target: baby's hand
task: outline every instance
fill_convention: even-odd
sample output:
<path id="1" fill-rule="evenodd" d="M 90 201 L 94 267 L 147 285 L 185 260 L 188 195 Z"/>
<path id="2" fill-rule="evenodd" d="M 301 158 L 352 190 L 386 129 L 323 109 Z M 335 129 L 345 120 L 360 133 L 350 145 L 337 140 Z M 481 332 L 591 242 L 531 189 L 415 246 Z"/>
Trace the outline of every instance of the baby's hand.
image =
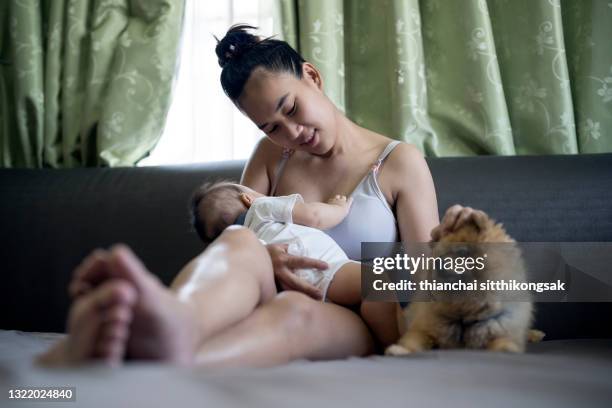
<path id="1" fill-rule="evenodd" d="M 346 196 L 342 195 L 335 195 L 337 196 L 333 197 L 328 200 L 328 204 L 340 206 L 345 208 L 347 213 L 351 206 L 353 201 L 353 197 L 347 198 Z"/>

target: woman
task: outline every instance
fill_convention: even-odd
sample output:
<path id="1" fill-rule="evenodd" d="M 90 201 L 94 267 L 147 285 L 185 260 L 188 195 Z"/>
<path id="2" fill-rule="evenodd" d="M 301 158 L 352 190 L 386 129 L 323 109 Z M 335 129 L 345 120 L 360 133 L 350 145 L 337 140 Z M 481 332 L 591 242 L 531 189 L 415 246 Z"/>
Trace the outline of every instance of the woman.
<path id="1" fill-rule="evenodd" d="M 48 363 L 77 362 L 92 358 L 101 358 L 117 364 L 126 352 L 130 357 L 215 365 L 276 365 L 300 358 L 329 359 L 373 353 L 376 345 L 360 316 L 347 308 L 318 301 L 321 295 L 315 288 L 293 275 L 293 269 L 309 267 L 323 269 L 327 265 L 317 260 L 288 255 L 285 247 L 277 245 L 262 247 L 252 233 L 244 228 L 230 227 L 200 255 L 190 262 L 178 275 L 169 289 L 164 287 L 125 246 L 117 246 L 108 251 L 97 250 L 76 269 L 70 291 L 75 297 L 68 320 L 69 336 L 44 355 L 42 361 Z M 453 229 L 470 217 L 472 209 L 453 206 L 446 214 L 440 227 L 433 181 L 424 158 L 414 146 L 398 142 L 354 124 L 340 112 L 323 92 L 323 79 L 315 66 L 307 62 L 285 42 L 271 39 L 262 40 L 249 33 L 250 26 L 233 26 L 215 48 L 222 68 L 221 83 L 227 95 L 266 135 L 257 146 L 243 173 L 242 184 L 268 195 L 287 195 L 299 192 L 306 201 L 323 201 L 335 194 L 353 195 L 354 203 L 346 220 L 329 233 L 351 257 L 358 258 L 360 241 L 386 241 L 425 242 L 436 236 L 442 228 Z M 355 284 L 360 279 L 352 279 L 345 284 Z"/>

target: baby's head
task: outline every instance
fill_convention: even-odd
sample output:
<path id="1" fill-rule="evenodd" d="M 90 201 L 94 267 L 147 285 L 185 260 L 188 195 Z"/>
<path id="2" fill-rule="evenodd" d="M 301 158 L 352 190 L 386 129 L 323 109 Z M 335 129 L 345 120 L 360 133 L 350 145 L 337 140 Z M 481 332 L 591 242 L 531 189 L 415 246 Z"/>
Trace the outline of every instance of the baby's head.
<path id="1" fill-rule="evenodd" d="M 211 242 L 215 239 L 222 233 L 224 229 L 233 224 L 240 215 L 248 210 L 253 200 L 263 195 L 249 188 L 230 181 L 207 182 L 196 189 L 191 198 L 190 203 L 191 221 L 192 225 L 201 239 L 207 243 Z"/>

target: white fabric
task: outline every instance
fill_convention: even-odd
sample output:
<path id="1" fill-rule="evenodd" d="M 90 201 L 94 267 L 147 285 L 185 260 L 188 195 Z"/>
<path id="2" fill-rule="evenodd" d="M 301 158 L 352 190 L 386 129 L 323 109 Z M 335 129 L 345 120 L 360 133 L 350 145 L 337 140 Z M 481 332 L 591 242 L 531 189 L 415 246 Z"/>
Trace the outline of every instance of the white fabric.
<path id="1" fill-rule="evenodd" d="M 252 230 L 260 240 L 267 244 L 288 244 L 288 254 L 318 259 L 327 262 L 329 266 L 328 270 L 321 271 L 314 269 L 300 269 L 295 272 L 297 276 L 307 281 L 322 291 L 324 301 L 326 300 L 327 290 L 335 274 L 344 264 L 351 262 L 346 254 L 336 242 L 321 230 L 293 223 L 292 211 L 297 202 L 303 202 L 303 198 L 298 193 L 289 196 L 269 197 L 263 197 L 255 199 L 246 215 L 244 226 Z"/>

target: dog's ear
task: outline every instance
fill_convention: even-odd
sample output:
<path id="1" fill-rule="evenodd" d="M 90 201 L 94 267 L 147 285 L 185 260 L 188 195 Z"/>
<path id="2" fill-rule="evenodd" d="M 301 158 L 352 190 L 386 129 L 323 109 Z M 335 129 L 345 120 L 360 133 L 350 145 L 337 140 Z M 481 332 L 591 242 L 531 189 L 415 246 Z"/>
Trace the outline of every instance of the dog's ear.
<path id="1" fill-rule="evenodd" d="M 489 221 L 489 218 L 485 212 L 481 210 L 475 210 L 470 219 L 475 226 L 478 230 L 478 231 L 482 231 L 486 229 Z"/>

